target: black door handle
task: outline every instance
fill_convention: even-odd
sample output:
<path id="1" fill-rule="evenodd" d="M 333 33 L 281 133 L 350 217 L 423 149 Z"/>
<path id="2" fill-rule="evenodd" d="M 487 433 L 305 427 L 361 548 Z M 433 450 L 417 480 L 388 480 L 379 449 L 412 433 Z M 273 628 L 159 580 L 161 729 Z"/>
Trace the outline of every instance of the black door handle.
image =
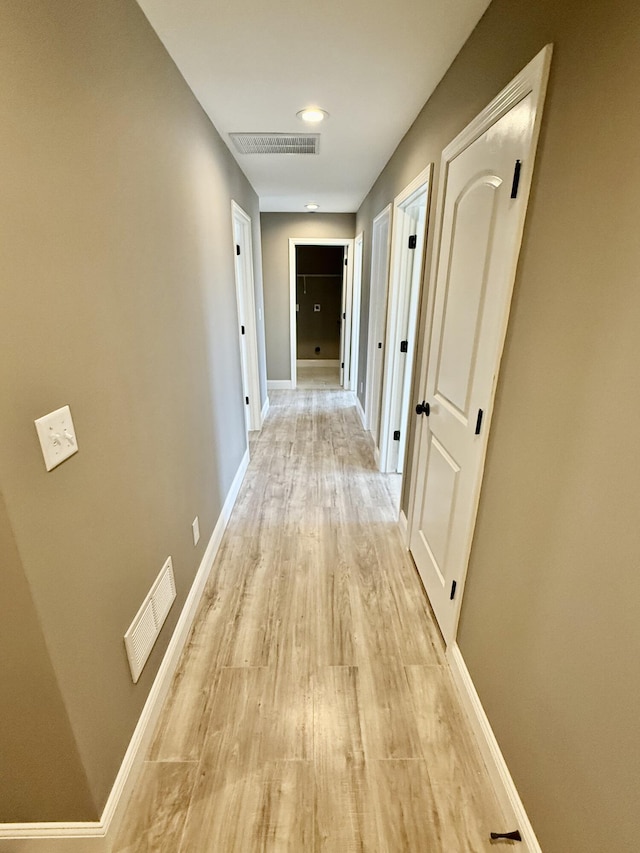
<path id="1" fill-rule="evenodd" d="M 416 406 L 416 414 L 420 415 L 424 414 L 428 417 L 430 414 L 430 403 L 424 401 Z"/>

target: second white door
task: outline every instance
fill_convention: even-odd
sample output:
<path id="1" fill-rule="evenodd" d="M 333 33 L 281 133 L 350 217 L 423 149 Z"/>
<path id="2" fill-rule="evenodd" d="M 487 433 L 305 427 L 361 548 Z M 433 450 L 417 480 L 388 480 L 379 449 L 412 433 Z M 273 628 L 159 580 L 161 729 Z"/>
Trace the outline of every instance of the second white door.
<path id="1" fill-rule="evenodd" d="M 245 419 L 247 430 L 259 430 L 261 426 L 261 407 L 258 365 L 257 342 L 251 231 L 251 218 L 232 200 L 232 217 L 237 305 L 238 310 L 239 334 Z"/>
<path id="2" fill-rule="evenodd" d="M 427 167 L 394 201 L 391 253 L 391 270 L 386 330 L 386 343 L 380 426 L 379 465 L 381 471 L 402 473 L 409 422 L 410 390 L 412 381 L 424 253 L 426 238 L 426 224 L 430 185 L 431 167 Z"/>
<path id="3" fill-rule="evenodd" d="M 374 441 L 376 449 L 379 454 L 380 415 L 386 329 L 386 316 L 388 285 L 391 226 L 391 213 L 392 205 L 388 205 L 373 221 L 371 260 L 368 343 L 366 406 L 366 422 Z"/>

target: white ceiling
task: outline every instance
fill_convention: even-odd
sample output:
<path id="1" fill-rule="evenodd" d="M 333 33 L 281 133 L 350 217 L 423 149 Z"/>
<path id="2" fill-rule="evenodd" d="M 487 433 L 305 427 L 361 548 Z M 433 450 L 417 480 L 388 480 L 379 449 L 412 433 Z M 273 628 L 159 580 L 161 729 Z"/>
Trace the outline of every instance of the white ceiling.
<path id="1" fill-rule="evenodd" d="M 299 211 L 310 201 L 319 202 L 321 212 L 355 212 L 395 148 L 446 71 L 488 5 L 488 0 L 325 0 L 306 3 L 287 0 L 137 0 L 188 83 L 260 197 L 261 211 Z M 320 155 L 241 155 L 236 152 L 227 134 L 235 132 L 321 132 Z M 321 126 L 307 127 L 296 117 L 296 112 L 309 104 L 319 106 L 331 115 Z"/>

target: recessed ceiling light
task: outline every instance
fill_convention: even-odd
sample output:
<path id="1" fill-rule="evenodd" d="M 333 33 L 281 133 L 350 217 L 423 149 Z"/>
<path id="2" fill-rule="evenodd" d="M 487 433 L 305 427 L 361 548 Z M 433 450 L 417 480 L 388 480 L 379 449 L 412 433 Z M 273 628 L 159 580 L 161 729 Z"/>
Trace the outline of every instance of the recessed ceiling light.
<path id="1" fill-rule="evenodd" d="M 316 107 L 308 107 L 296 113 L 298 118 L 308 123 L 318 123 L 323 121 L 329 114 L 325 111 Z"/>
<path id="2" fill-rule="evenodd" d="M 319 204 L 315 203 L 316 202 L 312 202 L 305 205 L 305 208 L 310 211 L 315 211 L 319 209 Z"/>

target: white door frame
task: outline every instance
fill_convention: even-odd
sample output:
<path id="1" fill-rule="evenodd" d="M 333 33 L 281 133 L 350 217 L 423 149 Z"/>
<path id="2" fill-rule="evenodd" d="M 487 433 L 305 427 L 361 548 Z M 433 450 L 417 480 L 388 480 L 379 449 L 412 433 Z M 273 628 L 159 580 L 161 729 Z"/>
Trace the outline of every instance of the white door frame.
<path id="1" fill-rule="evenodd" d="M 386 334 L 386 328 L 382 334 L 382 342 L 378 340 L 375 333 L 381 315 L 386 317 L 387 299 L 389 280 L 392 212 L 393 206 L 390 202 L 374 219 L 372 225 L 372 236 L 369 303 L 367 362 L 365 408 L 365 427 L 373 433 L 373 423 L 376 412 L 373 407 L 374 375 L 373 365 L 375 361 L 375 351 L 379 342 L 384 345 Z M 377 230 L 386 218 L 388 222 L 388 231 L 386 245 L 386 264 L 384 270 L 377 270 L 377 253 L 378 245 Z M 374 437 L 377 461 L 379 456 L 379 422 Z M 382 374 L 377 379 L 380 386 L 379 392 L 376 396 L 378 404 L 376 408 L 379 415 L 382 379 Z M 374 281 L 378 288 L 374 293 Z M 378 287 L 382 281 L 382 288 Z"/>
<path id="2" fill-rule="evenodd" d="M 238 331 L 243 376 L 244 396 L 250 398 L 245 410 L 247 430 L 260 430 L 262 425 L 262 412 L 260 390 L 257 330 L 254 284 L 254 274 L 251 217 L 232 199 L 231 204 L 232 228 L 237 305 L 239 318 Z M 237 245 L 241 246 L 241 255 L 237 254 Z M 245 334 L 241 334 L 243 325 Z"/>
<path id="3" fill-rule="evenodd" d="M 347 257 L 346 271 L 343 287 L 343 303 L 346 295 L 346 320 L 342 320 L 342 327 L 345 331 L 345 335 L 350 341 L 350 324 L 352 297 L 353 275 L 353 238 L 289 238 L 289 269 L 290 291 L 290 353 L 291 389 L 297 388 L 297 311 L 296 246 L 344 246 Z M 348 349 L 345 353 L 344 383 L 345 387 L 348 380 Z"/>
<path id="4" fill-rule="evenodd" d="M 426 390 L 436 285 L 439 267 L 448 164 L 529 94 L 533 94 L 536 106 L 533 130 L 530 144 L 531 164 L 521 172 L 519 195 L 524 201 L 520 211 L 517 233 L 517 249 L 514 253 L 510 277 L 511 285 L 503 311 L 499 345 L 497 349 L 493 382 L 485 414 L 481 436 L 481 454 L 474 501 L 473 516 L 464 550 L 464 562 L 458 573 L 454 603 L 455 609 L 451 628 L 444 637 L 447 646 L 455 645 L 483 479 L 498 377 L 507 329 L 531 185 L 534 161 L 539 136 L 553 47 L 549 43 L 534 58 L 467 126 L 443 151 L 441 158 L 435 230 L 434 253 L 430 266 L 428 298 L 425 320 L 423 356 L 420 367 L 419 390 L 426 396 Z M 419 431 L 414 450 L 409 485 L 409 510 L 407 542 L 411 541 L 415 521 L 418 471 L 423 442 Z"/>
<path id="5" fill-rule="evenodd" d="M 358 390 L 357 385 L 358 379 L 361 311 L 362 270 L 363 262 L 363 245 L 364 235 L 361 231 L 356 237 L 354 243 L 352 302 L 351 319 L 351 332 L 349 374 L 349 389 L 357 394 Z"/>
<path id="6" fill-rule="evenodd" d="M 386 336 L 379 443 L 379 469 L 384 472 L 390 471 L 390 444 L 392 440 L 394 399 L 399 370 L 399 353 L 401 338 L 400 324 L 402 319 L 400 307 L 404 299 L 409 298 L 409 345 L 406 360 L 405 386 L 410 385 L 416 346 L 418 309 L 424 269 L 432 164 L 429 164 L 394 200 L 391 245 L 390 280 L 387 313 Z M 406 241 L 408 237 L 406 218 L 400 215 L 406 205 L 421 193 L 425 194 L 425 213 L 422 237 L 418 236 L 421 253 L 419 273 L 409 294 L 406 288 L 412 286 L 405 281 L 404 270 L 406 259 Z M 409 428 L 410 418 L 403 426 L 406 442 L 406 432 Z"/>

